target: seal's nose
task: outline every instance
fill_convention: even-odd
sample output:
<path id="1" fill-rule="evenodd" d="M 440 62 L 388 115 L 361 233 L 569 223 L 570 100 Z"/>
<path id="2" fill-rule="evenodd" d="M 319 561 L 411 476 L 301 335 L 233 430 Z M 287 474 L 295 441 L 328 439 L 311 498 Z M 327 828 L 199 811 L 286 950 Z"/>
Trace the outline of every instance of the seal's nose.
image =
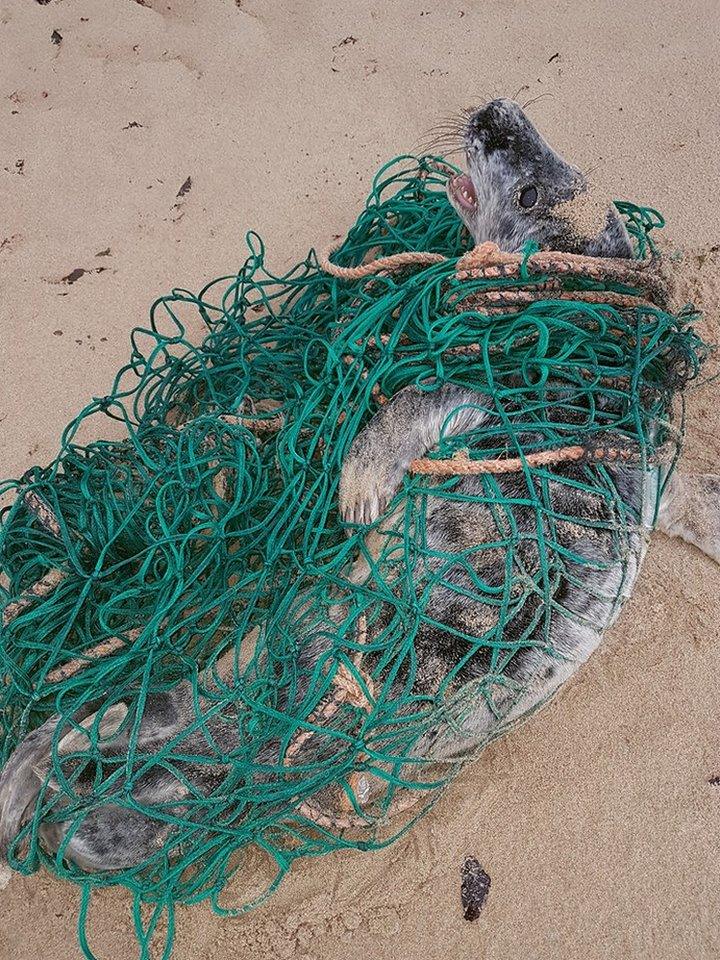
<path id="1" fill-rule="evenodd" d="M 496 99 L 481 107 L 470 116 L 467 126 L 467 135 L 477 144 L 483 146 L 487 155 L 496 150 L 507 149 L 511 141 L 511 133 L 516 127 L 519 108 L 514 101 L 506 99 Z"/>
<path id="2" fill-rule="evenodd" d="M 469 120 L 469 125 L 480 133 L 495 119 L 500 101 L 493 100 L 474 111 Z"/>

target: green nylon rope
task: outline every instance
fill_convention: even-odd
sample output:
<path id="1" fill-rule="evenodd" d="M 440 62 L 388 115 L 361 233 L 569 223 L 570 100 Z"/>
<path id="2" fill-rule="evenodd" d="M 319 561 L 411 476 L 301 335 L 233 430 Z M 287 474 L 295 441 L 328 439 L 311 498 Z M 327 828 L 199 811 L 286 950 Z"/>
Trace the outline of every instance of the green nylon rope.
<path id="1" fill-rule="evenodd" d="M 496 518 L 497 538 L 488 548 L 506 576 L 500 584 L 480 578 L 470 556 L 438 554 L 427 546 L 426 513 L 429 499 L 457 497 L 458 480 L 408 475 L 393 505 L 402 509 L 371 551 L 361 530 L 341 524 L 336 505 L 341 464 L 354 438 L 378 408 L 376 393 L 391 397 L 410 383 L 429 390 L 446 381 L 491 394 L 498 424 L 484 431 L 483 457 L 504 456 L 612 437 L 617 446 L 634 445 L 645 459 L 681 431 L 670 429 L 675 377 L 696 378 L 706 351 L 691 327 L 696 314 L 641 306 L 629 309 L 557 299 L 490 316 L 456 307 L 459 294 L 529 285 L 526 274 L 514 279 L 457 281 L 456 261 L 472 244 L 444 194 L 449 170 L 435 158 L 403 156 L 380 169 L 367 203 L 334 259 L 345 267 L 403 251 L 430 250 L 450 258 L 429 268 L 355 281 L 338 280 L 320 271 L 314 252 L 282 277 L 267 272 L 261 238 L 248 234 L 249 258 L 236 276 L 219 278 L 196 294 L 179 289 L 155 301 L 147 325 L 132 332 L 132 356 L 106 396 L 90 402 L 65 430 L 56 460 L 0 487 L 0 495 L 19 494 L 3 512 L 0 530 L 0 605 L 10 606 L 50 571 L 61 572 L 56 588 L 29 603 L 3 627 L 0 645 L 0 761 L 5 762 L 23 736 L 57 713 L 65 720 L 53 742 L 50 767 L 33 812 L 11 849 L 11 866 L 28 875 L 43 865 L 83 887 L 79 941 L 86 957 L 94 956 L 87 934 L 90 895 L 98 887 L 122 885 L 132 892 L 140 958 L 148 958 L 155 939 L 164 937 L 164 958 L 172 950 L 174 905 L 209 900 L 216 912 L 230 916 L 264 900 L 296 859 L 343 847 L 373 849 L 392 841 L 435 801 L 460 764 L 439 771 L 414 753 L 419 741 L 440 721 L 460 730 L 471 699 L 482 696 L 494 710 L 493 690 L 503 688 L 515 703 L 523 693 L 506 671 L 518 648 L 539 643 L 554 656 L 548 629 L 558 580 L 584 558 L 560 548 L 548 490 L 551 471 L 526 468 L 528 503 L 536 513 L 537 569 L 524 568 L 516 508 L 494 475 L 483 476 L 481 496 Z M 427 614 L 428 597 L 438 584 L 449 586 L 460 564 L 472 591 L 493 613 L 482 635 L 456 633 L 468 649 L 432 696 L 416 694 L 415 638 L 435 626 Z M 84 819 L 110 802 L 167 825 L 165 843 L 141 865 L 115 873 L 91 874 L 63 860 L 63 849 Z M 186 682 L 195 708 L 191 727 L 146 755 L 138 745 L 138 726 L 148 696 Z M 97 722 L 87 731 L 86 746 L 61 757 L 57 744 L 79 710 L 105 712 L 120 701 L 128 705 L 129 751 L 123 757 L 107 757 L 98 742 Z M 607 469 L 589 465 L 571 483 L 599 497 L 615 512 L 617 557 L 627 552 L 627 532 L 640 518 L 620 498 Z M 342 667 L 369 696 L 368 670 L 374 683 L 369 710 L 346 703 L 327 723 L 313 718 Z M 188 792 L 183 803 L 142 804 L 133 793 L 143 775 L 167 770 Z M 653 209 L 618 203 L 641 258 L 652 250 L 651 231 L 663 221 Z M 337 829 L 309 816 L 307 803 L 346 809 L 364 827 Z M 488 676 L 481 687 L 458 683 L 464 665 L 482 649 L 488 653 Z M 57 856 L 42 847 L 39 822 L 72 822 Z M 562 383 L 578 421 L 554 418 L 548 379 Z M 299 666 L 298 650 L 320 631 L 328 635 L 327 651 L 312 665 Z M 185 763 L 220 770 L 217 788 L 206 795 L 186 773 Z M 28 489 L 44 498 L 59 526 L 49 531 L 22 499 Z M 241 899 L 261 860 L 275 864 L 269 888 Z M 239 744 L 226 754 L 213 735 L 219 717 L 237 727 Z M 208 328 L 201 345 L 188 341 L 183 320 L 192 308 Z M 102 436 L 104 417 L 123 423 L 125 439 L 84 443 L 80 436 Z M 355 788 L 358 773 L 381 786 L 369 807 L 359 802 Z M 444 439 L 432 456 L 448 457 L 474 440 L 468 435 Z M 99 660 L 88 652 L 108 636 L 124 640 L 123 648 Z M 53 671 L 84 655 L 88 665 L 61 682 L 52 682 Z M 291 765 L 278 760 L 303 731 L 313 734 Z M 349 565 L 360 554 L 371 572 L 362 584 L 348 580 Z M 385 815 L 410 792 L 421 800 L 396 821 Z M 625 291 L 625 287 L 575 279 L 565 289 Z M 242 871 L 235 907 L 220 900 L 226 885 Z M 363 647 L 356 627 L 364 617 L 373 641 Z M 513 617 L 524 625 L 512 643 L 505 632 Z M 480 347 L 471 358 L 450 351 L 471 343 Z M 265 431 L 256 424 L 280 417 L 282 429 Z M 231 676 L 217 667 L 230 650 Z M 666 424 L 656 436 L 649 424 Z"/>

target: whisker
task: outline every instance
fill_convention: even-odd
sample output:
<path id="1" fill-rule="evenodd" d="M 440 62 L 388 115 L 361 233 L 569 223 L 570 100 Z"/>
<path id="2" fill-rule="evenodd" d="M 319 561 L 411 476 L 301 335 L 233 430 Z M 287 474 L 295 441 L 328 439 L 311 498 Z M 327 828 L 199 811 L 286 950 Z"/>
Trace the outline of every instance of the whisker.
<path id="1" fill-rule="evenodd" d="M 553 94 L 549 92 L 544 92 L 528 100 L 520 106 L 523 111 L 524 111 L 530 106 L 542 99 L 549 97 L 553 97 Z"/>
<path id="2" fill-rule="evenodd" d="M 465 118 L 456 117 L 454 118 L 443 118 L 431 126 L 428 130 L 443 129 L 448 129 L 459 130 L 463 128 L 467 122 Z"/>
<path id="3" fill-rule="evenodd" d="M 463 131 L 453 130 L 448 129 L 446 130 L 431 130 L 423 132 L 418 138 L 419 139 L 435 140 L 436 139 L 457 142 L 463 140 Z"/>
<path id="4" fill-rule="evenodd" d="M 434 138 L 441 139 L 452 139 L 457 140 L 461 139 L 461 132 L 453 130 L 447 130 L 443 131 L 428 131 L 423 135 L 427 138 L 434 139 Z"/>
<path id="5" fill-rule="evenodd" d="M 413 148 L 415 152 L 428 153 L 440 153 L 444 156 L 453 156 L 465 152 L 464 138 L 469 118 L 477 111 L 478 107 L 474 105 L 461 108 L 456 112 L 439 117 L 415 142 Z"/>
<path id="6" fill-rule="evenodd" d="M 590 177 L 592 173 L 593 173 L 607 161 L 601 157 L 586 170 L 582 171 L 583 175 L 586 179 Z"/>
<path id="7" fill-rule="evenodd" d="M 450 157 L 459 154 L 465 154 L 465 150 L 464 146 L 449 150 L 445 150 L 442 152 L 444 157 Z"/>
<path id="8" fill-rule="evenodd" d="M 457 149 L 461 144 L 466 125 L 466 119 L 456 115 L 442 118 L 420 135 L 415 143 L 415 147 L 426 152 L 434 149 L 445 148 Z"/>
<path id="9" fill-rule="evenodd" d="M 465 147 L 461 146 L 449 149 L 445 148 L 441 145 L 430 144 L 428 145 L 419 145 L 414 148 L 414 152 L 420 152 L 426 154 L 430 154 L 431 153 L 436 155 L 441 154 L 446 157 L 465 153 Z"/>
<path id="10" fill-rule="evenodd" d="M 412 149 L 415 154 L 421 153 L 422 155 L 449 156 L 462 153 L 461 149 L 456 149 L 445 147 L 441 145 L 418 145 Z"/>
<path id="11" fill-rule="evenodd" d="M 443 137 L 429 137 L 431 138 L 420 137 L 416 140 L 416 144 L 424 146 L 428 148 L 433 147 L 446 147 L 454 149 L 464 149 L 464 145 L 462 141 L 459 137 L 452 137 L 447 136 Z"/>
<path id="12" fill-rule="evenodd" d="M 462 135 L 464 131 L 455 129 L 437 129 L 435 130 L 431 130 L 425 131 L 423 135 L 427 137 L 431 137 L 435 136 L 442 137 L 453 137 L 458 140 Z"/>
<path id="13" fill-rule="evenodd" d="M 453 114 L 449 115 L 445 115 L 437 117 L 436 120 L 437 123 L 457 123 L 460 118 L 458 114 Z"/>
<path id="14" fill-rule="evenodd" d="M 463 109 L 461 109 L 452 111 L 452 112 L 440 115 L 437 119 L 440 121 L 445 121 L 456 122 L 463 117 Z"/>

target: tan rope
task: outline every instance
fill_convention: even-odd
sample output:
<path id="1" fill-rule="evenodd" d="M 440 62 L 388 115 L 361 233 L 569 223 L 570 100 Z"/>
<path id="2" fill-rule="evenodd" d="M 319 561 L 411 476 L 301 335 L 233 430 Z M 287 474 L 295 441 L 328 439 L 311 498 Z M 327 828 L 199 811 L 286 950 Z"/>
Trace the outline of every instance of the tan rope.
<path id="1" fill-rule="evenodd" d="M 52 508 L 43 497 L 34 490 L 25 490 L 23 496 L 23 503 L 26 508 L 35 515 L 42 526 L 50 533 L 57 538 L 61 538 L 61 528 L 58 520 Z"/>
<path id="2" fill-rule="evenodd" d="M 489 241 L 476 246 L 457 261 L 456 279 L 507 277 L 519 277 L 523 264 L 529 272 L 579 275 L 600 281 L 615 281 L 639 287 L 647 294 L 652 306 L 656 302 L 664 302 L 667 297 L 667 288 L 664 280 L 656 270 L 652 269 L 658 261 L 652 260 L 638 261 L 621 258 L 604 258 L 558 251 L 539 251 L 526 258 L 521 254 L 512 254 L 501 251 L 497 244 Z M 598 302 L 610 302 L 602 299 Z"/>
<path id="3" fill-rule="evenodd" d="M 367 828 L 373 818 L 360 816 L 352 812 L 352 806 L 346 793 L 341 788 L 338 800 L 340 811 L 329 811 L 314 799 L 301 801 L 296 812 L 323 829 L 342 830 Z M 308 719 L 314 724 L 319 720 L 326 720 L 333 716 L 345 701 L 363 709 L 370 710 L 373 705 L 355 675 L 341 663 L 332 681 L 339 691 L 327 697 Z M 389 818 L 416 805 L 422 795 L 409 793 L 394 797 L 385 813 L 385 817 Z M 303 744 L 314 735 L 314 731 L 303 731 L 293 736 L 285 754 L 284 765 L 288 765 L 293 756 L 297 754 Z M 368 775 L 354 770 L 348 776 L 348 784 L 357 797 L 364 791 L 361 785 Z M 372 699 L 373 695 L 373 679 L 358 668 L 363 654 L 359 650 L 353 659 L 360 674 Z M 360 614 L 357 624 L 357 638 L 360 645 L 367 642 L 367 622 L 365 614 Z M 359 796 L 360 805 L 368 799 Z"/>
<path id="4" fill-rule="evenodd" d="M 82 657 L 71 660 L 56 668 L 48 674 L 46 679 L 48 683 L 56 683 L 69 678 L 88 666 L 94 661 L 101 659 L 133 643 L 140 636 L 140 628 L 133 628 L 127 632 L 127 639 L 116 636 L 105 639 L 86 651 Z"/>
<path id="5" fill-rule="evenodd" d="M 450 459 L 440 459 L 420 458 L 412 461 L 409 468 L 411 473 L 439 476 L 457 476 L 512 473 L 521 471 L 526 467 L 537 467 L 584 460 L 597 461 L 631 461 L 639 458 L 637 450 L 614 447 L 599 447 L 594 449 L 576 445 L 551 450 L 546 450 L 528 454 L 523 457 L 476 460 L 470 458 L 465 450 L 457 451 Z"/>
<path id="6" fill-rule="evenodd" d="M 664 297 L 665 289 L 662 279 L 648 268 L 654 261 L 648 260 L 640 262 L 626 259 L 595 257 L 558 251 L 539 251 L 526 258 L 524 254 L 503 252 L 495 242 L 487 241 L 475 247 L 457 261 L 456 279 L 514 277 L 518 275 L 523 264 L 529 271 L 578 274 L 598 279 L 610 279 L 637 285 L 651 293 L 649 304 L 655 299 Z M 342 244 L 338 242 L 318 257 L 319 267 L 333 276 L 347 280 L 355 280 L 380 272 L 392 272 L 407 266 L 425 266 L 446 261 L 448 258 L 440 254 L 424 251 L 410 251 L 385 257 L 354 267 L 342 267 L 333 263 L 330 258 Z M 619 297 L 632 297 L 632 304 L 637 304 L 637 296 L 630 294 L 618 294 L 589 291 L 588 302 L 609 303 Z M 572 297 L 576 299 L 586 299 L 585 295 Z M 618 305 L 629 305 L 618 299 Z M 599 294 L 598 300 L 593 299 L 595 292 Z"/>
<path id="7" fill-rule="evenodd" d="M 374 695 L 374 686 L 372 678 L 359 668 L 363 653 L 359 650 L 353 658 L 356 669 L 362 678 L 370 698 L 355 674 L 344 664 L 340 663 L 332 681 L 335 690 L 324 697 L 308 718 L 309 723 L 317 725 L 332 718 L 344 702 L 368 711 L 372 709 L 371 699 Z M 297 812 L 323 829 L 348 829 L 352 827 L 367 826 L 367 820 L 347 814 L 330 813 L 315 800 L 305 800 L 298 805 Z M 283 765 L 288 767 L 304 745 L 316 735 L 312 730 L 297 731 L 291 738 L 283 759 Z M 358 618 L 356 628 L 358 644 L 365 644 L 367 639 L 367 618 L 362 613 Z M 353 771 L 348 777 L 351 787 L 356 793 L 363 775 Z M 347 797 L 342 789 L 339 801 L 340 806 L 347 808 Z"/>
<path id="8" fill-rule="evenodd" d="M 17 600 L 10 603 L 4 608 L 2 618 L 3 626 L 6 626 L 33 604 L 34 600 L 48 595 L 68 576 L 67 572 L 54 567 L 36 582 L 29 587 L 25 594 Z"/>
<path id="9" fill-rule="evenodd" d="M 52 568 L 28 588 L 18 599 L 7 604 L 2 613 L 2 626 L 7 626 L 22 613 L 31 606 L 35 599 L 40 599 L 50 594 L 67 576 L 67 572 L 58 568 Z M 61 528 L 56 516 L 50 505 L 35 490 L 27 490 L 21 493 L 24 506 L 35 515 L 41 525 L 48 532 L 57 538 L 61 538 Z"/>
<path id="10" fill-rule="evenodd" d="M 240 416 L 227 414 L 222 414 L 217 419 L 232 425 L 242 425 L 253 432 L 276 432 L 283 428 L 284 422 L 284 416 L 281 414 L 266 418 L 248 418 Z"/>
<path id="11" fill-rule="evenodd" d="M 595 257 L 584 254 L 576 254 L 564 251 L 546 250 L 537 251 L 526 258 L 524 254 L 504 252 L 494 241 L 485 241 L 469 251 L 457 261 L 457 277 L 462 280 L 482 270 L 484 276 L 501 276 L 514 275 L 515 269 L 525 263 L 528 268 L 537 268 L 538 272 L 553 270 L 561 273 L 570 272 L 586 272 L 605 277 L 609 274 L 626 273 L 634 274 L 640 272 L 649 265 L 651 261 L 637 261 L 623 258 Z"/>
<path id="12" fill-rule="evenodd" d="M 458 309 L 467 309 L 468 301 L 496 311 L 503 312 L 509 307 L 529 305 L 542 299 L 565 300 L 602 304 L 623 308 L 629 308 L 639 306 L 654 307 L 653 302 L 638 294 L 594 290 L 584 291 L 545 290 L 537 291 L 507 289 L 499 290 L 476 291 L 456 303 Z"/>
<path id="13" fill-rule="evenodd" d="M 352 813 L 338 814 L 327 813 L 316 801 L 303 801 L 298 805 L 297 812 L 324 829 L 333 830 L 342 830 L 366 828 L 372 824 L 371 818 L 365 818 Z M 388 819 L 415 806 L 421 798 L 421 794 L 408 793 L 399 796 L 395 796 L 384 813 L 384 818 Z"/>
<path id="14" fill-rule="evenodd" d="M 320 721 L 331 719 L 345 702 L 366 710 L 371 710 L 371 703 L 361 685 L 351 670 L 341 663 L 332 680 L 333 685 L 337 690 L 326 695 L 308 718 L 308 722 L 315 725 Z M 287 766 L 306 741 L 314 736 L 316 732 L 309 730 L 295 732 L 285 752 L 283 764 Z M 356 629 L 359 643 L 366 643 L 367 625 L 365 614 L 361 614 L 358 618 Z M 372 698 L 374 689 L 372 678 L 359 669 L 360 652 L 358 651 L 355 664 Z"/>
<path id="15" fill-rule="evenodd" d="M 393 272 L 407 266 L 427 266 L 446 261 L 447 257 L 440 254 L 428 252 L 405 252 L 380 258 L 365 264 L 355 267 L 342 267 L 333 263 L 330 258 L 342 244 L 338 243 L 332 246 L 318 256 L 318 265 L 327 273 L 340 279 L 355 280 L 381 272 Z"/>
<path id="16" fill-rule="evenodd" d="M 518 472 L 526 466 L 533 467 L 581 460 L 585 455 L 585 447 L 575 445 L 555 450 L 548 450 L 526 455 L 524 458 L 509 458 L 477 460 L 470 459 L 466 451 L 457 451 L 451 459 L 440 459 L 420 458 L 412 461 L 409 468 L 411 473 L 441 476 L 457 476 L 487 474 L 500 474 Z"/>

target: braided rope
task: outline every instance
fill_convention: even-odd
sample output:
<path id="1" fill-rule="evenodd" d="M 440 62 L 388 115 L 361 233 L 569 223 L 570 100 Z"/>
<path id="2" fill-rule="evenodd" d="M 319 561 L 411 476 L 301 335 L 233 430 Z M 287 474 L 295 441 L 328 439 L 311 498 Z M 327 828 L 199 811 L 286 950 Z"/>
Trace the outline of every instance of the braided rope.
<path id="1" fill-rule="evenodd" d="M 76 658 L 71 660 L 50 672 L 45 679 L 47 683 L 58 683 L 73 676 L 93 662 L 106 657 L 132 644 L 140 636 L 141 630 L 136 627 L 127 632 L 127 639 L 117 636 L 107 638 L 85 652 L 83 658 Z"/>
<path id="2" fill-rule="evenodd" d="M 523 254 L 503 252 L 493 241 L 486 241 L 476 246 L 457 261 L 456 279 L 516 277 L 523 266 L 534 273 L 576 274 L 600 280 L 624 282 L 647 289 L 652 295 L 645 302 L 652 306 L 655 301 L 664 299 L 665 287 L 660 277 L 650 269 L 656 264 L 652 259 L 641 261 L 596 257 L 559 251 L 539 251 L 527 257 Z M 410 251 L 384 257 L 353 267 L 342 267 L 332 262 L 330 258 L 342 245 L 342 241 L 333 245 L 317 258 L 321 269 L 337 278 L 352 281 L 382 272 L 391 272 L 410 266 L 421 267 L 447 261 L 447 256 L 426 251 Z M 616 301 L 618 306 L 634 306 L 644 297 L 633 294 L 615 294 L 611 291 L 586 291 L 572 298 L 589 302 L 608 303 Z"/>
<path id="3" fill-rule="evenodd" d="M 529 273 L 552 273 L 558 275 L 577 275 L 601 281 L 625 283 L 645 291 L 651 302 L 664 302 L 667 295 L 666 283 L 656 270 L 657 260 L 651 258 L 641 261 L 618 258 L 597 257 L 560 251 L 538 251 L 528 256 L 518 253 L 507 253 L 501 250 L 495 242 L 487 241 L 476 246 L 458 260 L 456 276 L 459 280 L 481 278 L 518 277 L 523 268 Z"/>
<path id="4" fill-rule="evenodd" d="M 318 264 L 322 270 L 337 278 L 347 280 L 356 280 L 375 274 L 383 272 L 393 272 L 407 266 L 427 266 L 447 261 L 444 255 L 428 252 L 405 252 L 380 258 L 361 265 L 357 267 L 342 267 L 333 263 L 330 258 L 342 245 L 341 241 L 324 250 L 322 254 L 318 255 Z"/>
<path id="5" fill-rule="evenodd" d="M 578 445 L 574 445 L 552 450 L 547 450 L 527 454 L 523 457 L 490 459 L 471 459 L 466 450 L 459 450 L 449 459 L 418 458 L 411 462 L 409 469 L 411 473 L 439 476 L 458 476 L 492 474 L 504 474 L 518 472 L 528 467 L 540 467 L 587 460 L 609 462 L 638 462 L 639 452 L 630 448 L 608 447 L 591 448 Z"/>
<path id="6" fill-rule="evenodd" d="M 32 605 L 35 600 L 48 596 L 67 576 L 66 572 L 58 568 L 53 568 L 46 574 L 28 588 L 25 594 L 17 600 L 10 603 L 3 610 L 2 622 L 4 627 L 19 616 L 23 612 Z"/>

